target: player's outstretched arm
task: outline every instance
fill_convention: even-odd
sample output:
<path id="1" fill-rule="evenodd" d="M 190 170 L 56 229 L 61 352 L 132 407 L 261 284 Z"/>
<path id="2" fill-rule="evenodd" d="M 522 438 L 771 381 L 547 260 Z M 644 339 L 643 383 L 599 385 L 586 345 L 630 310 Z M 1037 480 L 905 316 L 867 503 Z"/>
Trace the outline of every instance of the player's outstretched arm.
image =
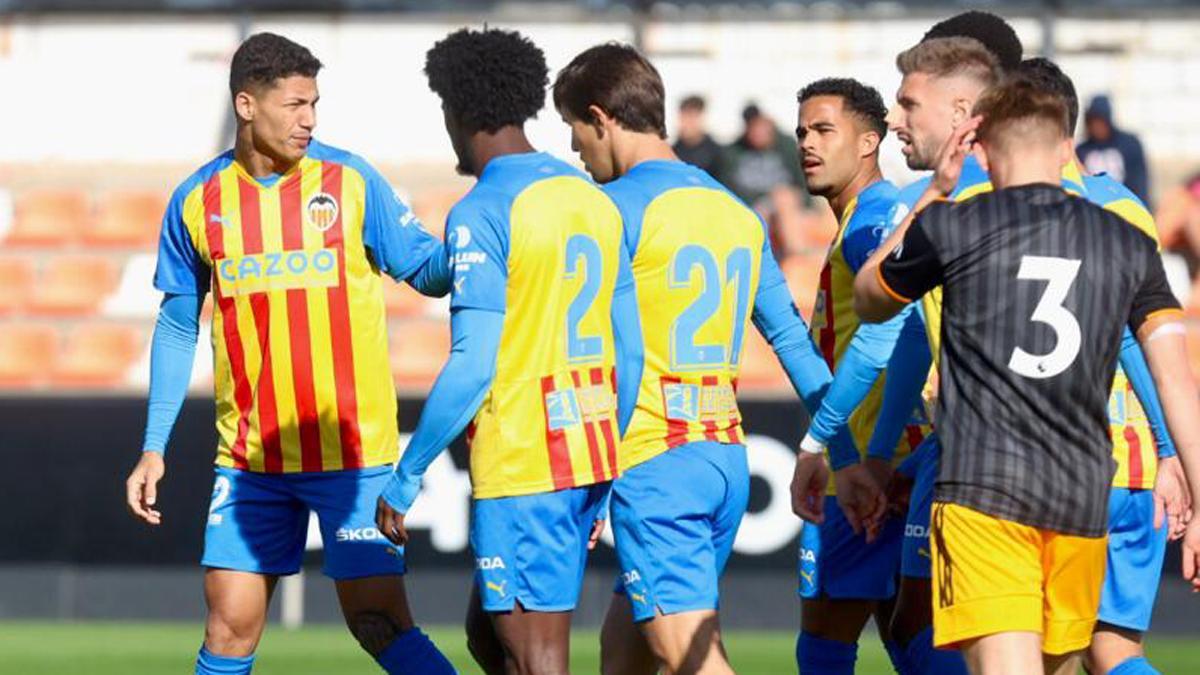
<path id="1" fill-rule="evenodd" d="M 1158 390 L 1170 432 L 1187 477 L 1188 487 L 1191 495 L 1200 494 L 1200 393 L 1190 371 L 1186 354 L 1185 329 L 1176 310 L 1147 315 L 1138 328 L 1137 335 L 1144 351 Z M 1192 582 L 1194 590 L 1200 592 L 1200 519 L 1194 518 L 1187 525 L 1182 547 L 1184 578 Z"/>
<path id="2" fill-rule="evenodd" d="M 141 458 L 126 482 L 128 508 L 135 516 L 152 525 L 161 524 L 161 512 L 154 508 L 157 501 L 157 485 L 165 473 L 165 463 L 163 457 L 170 434 L 187 393 L 198 339 L 200 309 L 203 303 L 203 295 L 167 293 L 162 301 L 152 341 L 148 411 Z"/>
<path id="3" fill-rule="evenodd" d="M 401 545 L 408 539 L 403 520 L 419 493 L 422 478 L 430 464 L 466 427 L 477 411 L 492 383 L 504 320 L 504 313 L 484 309 L 456 308 L 451 315 L 452 346 L 450 356 L 439 375 L 427 400 L 416 428 L 389 483 L 378 499 L 376 519 L 379 530 L 392 542 Z"/>

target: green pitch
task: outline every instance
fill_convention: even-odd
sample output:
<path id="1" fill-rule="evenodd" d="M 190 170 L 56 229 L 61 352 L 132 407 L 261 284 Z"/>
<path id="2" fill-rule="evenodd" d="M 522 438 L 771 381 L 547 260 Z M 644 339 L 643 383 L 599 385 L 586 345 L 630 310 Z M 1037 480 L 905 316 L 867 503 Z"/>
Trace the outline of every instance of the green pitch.
<path id="1" fill-rule="evenodd" d="M 0 672 L 24 675 L 128 675 L 174 675 L 192 672 L 194 655 L 201 637 L 199 624 L 151 624 L 97 623 L 65 624 L 0 622 Z M 255 670 L 255 675 L 323 675 L 379 672 L 340 626 L 316 626 L 288 632 L 272 625 L 264 639 Z M 726 639 L 732 662 L 739 675 L 784 675 L 795 672 L 793 655 L 794 635 L 778 632 L 731 632 Z M 1200 640 L 1158 638 L 1150 641 L 1149 652 L 1156 666 L 1165 673 L 1200 673 Z M 598 673 L 598 643 L 596 631 L 578 631 L 572 645 L 572 672 L 581 674 Z M 432 637 L 463 673 L 478 673 L 466 650 L 461 631 L 455 628 L 431 629 Z M 882 649 L 874 639 L 866 640 L 860 652 L 858 674 L 885 674 L 891 672 Z"/>

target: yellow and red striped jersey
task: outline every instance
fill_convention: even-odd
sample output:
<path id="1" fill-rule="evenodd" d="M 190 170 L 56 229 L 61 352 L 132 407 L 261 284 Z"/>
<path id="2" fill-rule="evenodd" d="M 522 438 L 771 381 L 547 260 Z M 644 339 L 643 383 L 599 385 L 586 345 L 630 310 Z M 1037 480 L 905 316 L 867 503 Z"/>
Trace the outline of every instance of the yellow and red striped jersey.
<path id="1" fill-rule="evenodd" d="M 422 230 L 379 175 L 358 157 L 313 141 L 306 156 L 284 175 L 256 179 L 227 152 L 202 168 L 177 190 L 165 216 L 155 286 L 167 293 L 204 293 L 210 286 L 215 300 L 212 333 L 219 465 L 266 473 L 318 472 L 376 466 L 394 462 L 398 453 L 397 406 L 389 365 L 385 310 L 379 269 L 368 253 L 369 227 L 406 228 L 413 269 L 442 250 L 436 240 Z"/>
<path id="2" fill-rule="evenodd" d="M 468 429 L 473 496 L 478 499 L 526 495 L 588 485 L 616 478 L 620 465 L 614 369 L 615 355 L 611 304 L 623 269 L 622 287 L 631 285 L 621 239 L 621 218 L 615 206 L 591 181 L 569 165 L 543 152 L 502 155 L 489 161 L 471 192 L 452 208 L 447 227 L 447 242 L 454 270 L 451 310 L 470 308 L 504 313 L 504 318 L 493 381 Z"/>

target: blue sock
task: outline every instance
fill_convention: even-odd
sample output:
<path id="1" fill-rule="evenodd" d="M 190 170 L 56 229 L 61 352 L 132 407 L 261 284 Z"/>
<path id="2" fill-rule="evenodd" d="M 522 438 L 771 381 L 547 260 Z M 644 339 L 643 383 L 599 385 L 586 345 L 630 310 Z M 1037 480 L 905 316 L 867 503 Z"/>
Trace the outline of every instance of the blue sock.
<path id="1" fill-rule="evenodd" d="M 799 671 L 801 675 L 854 675 L 858 646 L 818 637 L 802 631 L 797 639 L 796 656 Z"/>
<path id="2" fill-rule="evenodd" d="M 908 675 L 909 671 L 905 659 L 905 654 L 903 649 L 895 640 L 882 640 L 883 644 L 895 671 L 901 675 Z"/>
<path id="3" fill-rule="evenodd" d="M 1144 656 L 1128 658 L 1110 671 L 1108 675 L 1161 675 L 1159 671 L 1154 668 Z"/>
<path id="4" fill-rule="evenodd" d="M 456 671 L 448 660 L 419 628 L 413 627 L 397 636 L 382 652 L 375 657 L 380 666 L 390 675 L 456 675 Z"/>
<path id="5" fill-rule="evenodd" d="M 909 641 L 904 651 L 904 660 L 907 671 L 901 671 L 903 675 L 968 675 L 968 670 L 961 652 L 954 650 L 944 650 L 935 648 L 933 644 L 933 627 L 928 626 Z"/>
<path id="6" fill-rule="evenodd" d="M 195 675 L 250 675 L 255 658 L 254 654 L 244 657 L 234 657 L 215 655 L 208 651 L 206 647 L 202 646 L 197 657 Z"/>

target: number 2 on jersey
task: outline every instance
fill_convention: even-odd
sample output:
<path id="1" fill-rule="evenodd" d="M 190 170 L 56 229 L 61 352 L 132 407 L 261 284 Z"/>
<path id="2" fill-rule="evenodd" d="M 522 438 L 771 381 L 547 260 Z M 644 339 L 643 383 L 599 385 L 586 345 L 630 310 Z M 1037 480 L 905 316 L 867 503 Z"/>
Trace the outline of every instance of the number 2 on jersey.
<path id="1" fill-rule="evenodd" d="M 1043 355 L 1031 354 L 1018 346 L 1013 351 L 1008 364 L 1008 368 L 1021 375 L 1035 379 L 1044 379 L 1056 376 L 1068 369 L 1078 356 L 1081 346 L 1081 329 L 1077 319 L 1063 304 L 1079 272 L 1081 261 L 1054 257 L 1023 256 L 1016 278 L 1023 280 L 1042 280 L 1049 282 L 1032 315 L 1031 320 L 1049 325 L 1055 334 L 1056 342 L 1054 349 Z"/>
<path id="2" fill-rule="evenodd" d="M 566 245 L 565 280 L 572 280 L 582 275 L 582 282 L 578 292 L 568 308 L 567 317 L 567 352 L 568 360 L 574 363 L 585 363 L 599 360 L 602 356 L 603 348 L 602 338 L 598 336 L 579 336 L 579 324 L 590 309 L 600 290 L 602 267 L 601 251 L 597 242 L 589 236 L 577 234 L 569 238 Z"/>
<path id="3" fill-rule="evenodd" d="M 705 248 L 695 245 L 686 245 L 677 252 L 671 264 L 668 281 L 670 288 L 687 288 L 692 284 L 693 276 L 700 273 L 701 293 L 674 321 L 671 328 L 671 367 L 676 370 L 695 370 L 737 365 L 740 357 L 749 300 L 752 257 L 749 249 L 742 247 L 733 250 L 727 258 L 722 283 L 722 273 L 714 256 Z M 721 309 L 724 287 L 734 284 L 736 293 L 731 337 L 728 343 L 696 344 L 696 333 Z"/>

